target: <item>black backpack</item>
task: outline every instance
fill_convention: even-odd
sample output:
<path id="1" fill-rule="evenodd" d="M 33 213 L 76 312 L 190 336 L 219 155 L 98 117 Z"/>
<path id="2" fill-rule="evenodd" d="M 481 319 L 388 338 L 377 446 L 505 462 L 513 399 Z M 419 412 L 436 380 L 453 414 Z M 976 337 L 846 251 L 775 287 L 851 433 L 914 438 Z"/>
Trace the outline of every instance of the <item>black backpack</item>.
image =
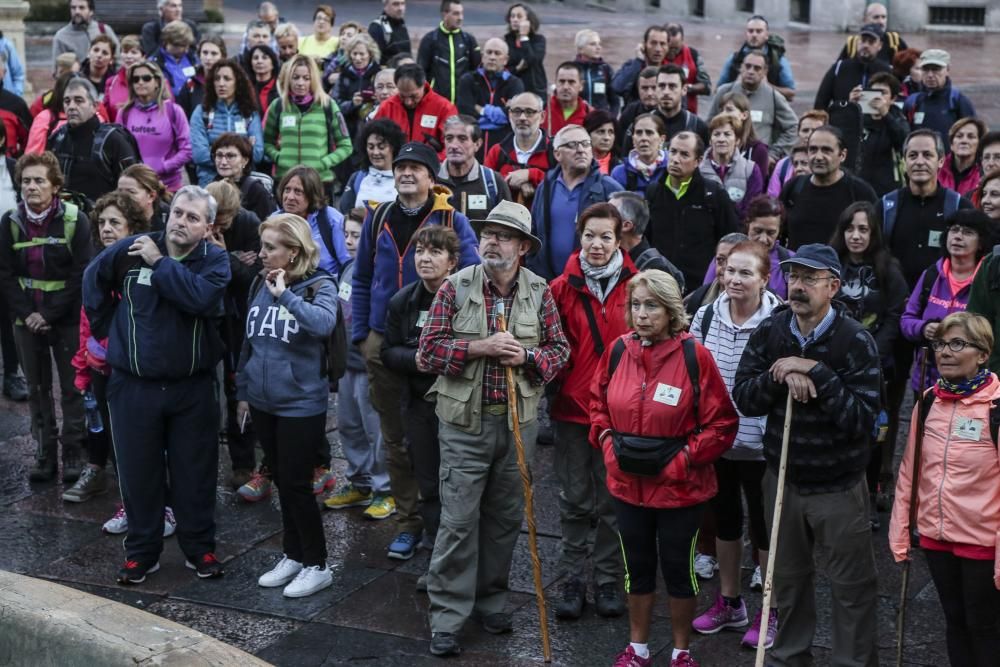
<path id="1" fill-rule="evenodd" d="M 331 392 L 335 392 L 340 380 L 346 372 L 347 364 L 347 332 L 340 301 L 337 298 L 337 305 L 336 322 L 334 330 L 327 341 L 324 372 L 327 376 L 331 388 Z M 317 222 L 322 240 L 331 256 L 336 257 L 333 239 L 333 230 L 326 212 L 326 207 L 321 207 L 317 214 Z M 307 290 L 306 300 L 311 302 L 316 292 L 311 293 Z"/>

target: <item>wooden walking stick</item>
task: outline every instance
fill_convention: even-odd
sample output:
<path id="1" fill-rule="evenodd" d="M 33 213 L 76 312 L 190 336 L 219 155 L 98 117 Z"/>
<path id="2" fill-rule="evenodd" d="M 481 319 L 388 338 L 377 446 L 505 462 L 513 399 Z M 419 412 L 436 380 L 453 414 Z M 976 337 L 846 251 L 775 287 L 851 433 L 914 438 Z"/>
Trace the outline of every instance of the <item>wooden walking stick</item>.
<path id="1" fill-rule="evenodd" d="M 915 436 L 913 458 L 911 473 L 911 482 L 908 530 L 912 533 L 916 525 L 917 503 L 917 495 L 921 462 L 925 415 L 923 414 L 922 393 L 926 382 L 930 349 L 925 349 L 920 366 L 920 380 L 919 385 L 921 392 L 917 400 L 917 432 Z M 911 557 L 903 562 L 899 607 L 896 622 L 896 667 L 902 667 L 903 663 L 905 623 L 905 612 L 907 600 L 910 566 L 912 555 L 911 548 Z"/>
<path id="2" fill-rule="evenodd" d="M 763 588 L 763 601 L 761 615 L 761 625 L 756 652 L 755 667 L 764 667 L 765 647 L 769 622 L 773 584 L 773 577 L 777 552 L 779 530 L 783 504 L 790 432 L 793 408 L 793 400 L 790 388 L 787 398 L 778 473 L 776 494 L 769 545 L 768 560 Z"/>
<path id="3" fill-rule="evenodd" d="M 539 612 L 544 663 L 551 663 L 551 650 L 548 630 L 545 598 L 543 589 L 541 563 L 538 555 L 536 527 L 533 506 L 533 495 L 531 481 L 519 424 L 519 418 L 517 410 L 517 398 L 513 367 L 505 366 L 508 397 L 508 409 L 511 417 L 519 469 L 524 491 L 530 555 L 532 563 L 537 604 Z M 507 331 L 503 301 L 499 300 L 497 304 L 499 331 Z"/>

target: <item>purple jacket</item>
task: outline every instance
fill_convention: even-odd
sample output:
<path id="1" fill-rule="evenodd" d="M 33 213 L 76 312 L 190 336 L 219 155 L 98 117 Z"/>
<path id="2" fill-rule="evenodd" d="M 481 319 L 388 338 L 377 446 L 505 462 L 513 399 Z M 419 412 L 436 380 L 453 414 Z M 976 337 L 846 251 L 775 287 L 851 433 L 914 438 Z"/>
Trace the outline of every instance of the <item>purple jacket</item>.
<path id="1" fill-rule="evenodd" d="M 780 261 L 784 258 L 793 257 L 795 253 L 782 247 L 780 255 L 778 249 L 778 244 L 774 245 L 769 253 L 770 263 L 770 274 L 767 288 L 783 300 L 787 300 L 787 284 L 784 275 L 780 266 Z M 716 279 L 716 266 L 714 258 L 710 262 L 704 279 L 703 284 L 709 284 Z"/>
<path id="2" fill-rule="evenodd" d="M 139 147 L 142 161 L 155 171 L 168 190 L 175 191 L 183 185 L 182 174 L 185 164 L 192 159 L 189 124 L 183 110 L 171 100 L 164 100 L 162 109 L 157 109 L 155 105 L 143 106 L 135 105 L 123 110 L 119 115 L 119 121 L 135 138 Z"/>
<path id="3" fill-rule="evenodd" d="M 945 258 L 936 261 L 938 276 L 932 286 L 926 305 L 921 312 L 920 298 L 924 277 L 926 270 L 922 272 L 908 300 L 900 322 L 902 335 L 908 340 L 918 344 L 924 342 L 923 329 L 928 323 L 939 322 L 949 314 L 966 310 L 971 290 L 971 281 L 954 296 L 951 292 L 951 287 L 944 266 Z M 921 391 L 932 385 L 939 377 L 932 359 L 928 364 L 928 374 L 924 385 L 920 386 L 920 367 L 926 347 L 918 347 L 915 353 L 915 363 L 911 376 L 911 385 L 914 390 Z"/>

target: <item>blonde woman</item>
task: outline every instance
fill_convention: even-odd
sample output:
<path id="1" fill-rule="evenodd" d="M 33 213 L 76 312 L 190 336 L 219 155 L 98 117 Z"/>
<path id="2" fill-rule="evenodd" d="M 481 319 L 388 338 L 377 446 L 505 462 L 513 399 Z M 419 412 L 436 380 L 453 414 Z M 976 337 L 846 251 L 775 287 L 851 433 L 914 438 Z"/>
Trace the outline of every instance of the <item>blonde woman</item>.
<path id="1" fill-rule="evenodd" d="M 312 486 L 315 454 L 324 436 L 329 387 L 321 371 L 326 341 L 336 325 L 338 289 L 333 277 L 317 268 L 320 255 L 306 220 L 294 214 L 277 214 L 260 225 L 260 256 L 264 269 L 251 288 L 245 342 L 240 357 L 237 376 L 237 418 L 241 424 L 251 419 L 279 493 L 283 524 L 283 556 L 274 568 L 261 576 L 258 583 L 263 587 L 284 586 L 283 596 L 294 598 L 309 596 L 332 584 L 332 575 L 326 564 L 327 553 L 323 526 Z"/>

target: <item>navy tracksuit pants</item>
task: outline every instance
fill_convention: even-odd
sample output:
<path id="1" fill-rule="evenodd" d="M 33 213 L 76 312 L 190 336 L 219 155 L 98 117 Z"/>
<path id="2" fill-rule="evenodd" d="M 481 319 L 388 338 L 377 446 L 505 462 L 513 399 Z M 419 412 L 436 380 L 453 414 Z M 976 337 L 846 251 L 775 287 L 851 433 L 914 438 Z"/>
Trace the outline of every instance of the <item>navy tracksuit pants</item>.
<path id="1" fill-rule="evenodd" d="M 129 526 L 125 544 L 127 559 L 149 564 L 157 562 L 163 546 L 164 509 L 167 502 L 167 477 L 169 472 L 171 506 L 177 520 L 176 536 L 182 552 L 194 563 L 206 553 L 215 551 L 215 528 L 214 513 L 217 477 L 219 412 L 214 376 L 208 372 L 177 380 L 158 380 L 139 378 L 116 369 L 112 373 L 107 389 L 112 435 L 118 470 L 120 488 Z"/>

